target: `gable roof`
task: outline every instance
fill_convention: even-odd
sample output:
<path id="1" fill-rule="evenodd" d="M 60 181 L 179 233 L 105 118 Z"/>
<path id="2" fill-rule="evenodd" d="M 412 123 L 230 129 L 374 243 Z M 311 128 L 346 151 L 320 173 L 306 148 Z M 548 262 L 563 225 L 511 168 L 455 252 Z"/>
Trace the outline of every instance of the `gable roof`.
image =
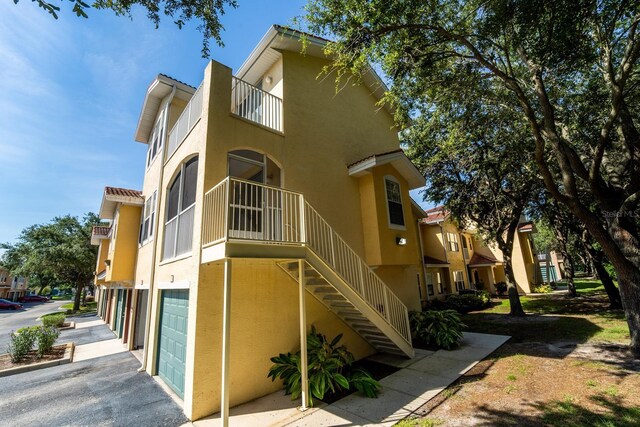
<path id="1" fill-rule="evenodd" d="M 280 51 L 284 50 L 297 52 L 301 52 L 302 46 L 301 38 L 304 37 L 306 46 L 305 55 L 317 57 L 325 59 L 324 47 L 332 41 L 315 35 L 277 25 L 272 25 L 235 74 L 239 78 L 253 84 L 281 57 Z M 363 82 L 369 89 L 377 101 L 381 100 L 388 88 L 378 74 L 369 66 L 367 70 L 362 77 Z M 388 103 L 384 103 L 384 109 L 392 115 L 396 112 Z"/>
<path id="2" fill-rule="evenodd" d="M 485 266 L 489 266 L 496 265 L 499 261 L 496 259 L 492 257 L 484 255 L 481 255 L 475 252 L 469 262 L 469 266 L 472 267 Z"/>
<path id="3" fill-rule="evenodd" d="M 158 74 L 148 87 L 135 131 L 134 138 L 136 142 L 147 143 L 153 129 L 157 115 L 163 99 L 170 94 L 175 87 L 175 97 L 188 102 L 197 89 L 194 87 L 164 74 Z"/>
<path id="4" fill-rule="evenodd" d="M 144 203 L 144 198 L 141 191 L 107 186 L 104 191 L 100 209 L 99 212 L 99 218 L 104 219 L 113 219 L 118 202 L 119 203 L 127 205 L 142 206 Z"/>
<path id="5" fill-rule="evenodd" d="M 425 186 L 425 179 L 417 168 L 406 155 L 402 149 L 398 149 L 393 151 L 377 154 L 373 154 L 354 162 L 347 166 L 350 176 L 360 177 L 368 173 L 375 167 L 387 164 L 391 164 L 407 181 L 411 190 Z"/>
<path id="6" fill-rule="evenodd" d="M 428 256 L 424 256 L 423 259 L 424 264 L 428 266 L 449 266 L 450 264 L 449 262 L 435 258 Z"/>

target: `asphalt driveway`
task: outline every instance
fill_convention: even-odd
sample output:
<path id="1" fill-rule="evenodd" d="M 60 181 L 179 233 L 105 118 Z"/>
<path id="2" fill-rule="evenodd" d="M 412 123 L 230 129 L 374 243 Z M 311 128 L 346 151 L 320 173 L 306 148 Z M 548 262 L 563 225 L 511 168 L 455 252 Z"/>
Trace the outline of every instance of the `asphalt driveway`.
<path id="1" fill-rule="evenodd" d="M 47 302 L 31 302 L 23 304 L 24 310 L 0 310 L 0 354 L 6 353 L 6 348 L 10 341 L 10 333 L 22 327 L 40 324 L 36 319 L 45 314 L 57 311 L 60 306 L 69 301 L 49 301 Z"/>
<path id="2" fill-rule="evenodd" d="M 179 426 L 187 421 L 181 409 L 148 374 L 136 372 L 140 365 L 139 361 L 128 352 L 124 352 L 41 370 L 0 378 L 0 388 L 3 397 L 0 401 L 1 424 L 14 427 L 66 426 Z M 105 325 L 91 327 L 92 333 L 76 332 L 76 337 L 85 342 L 102 340 L 112 334 Z M 68 342 L 72 331 L 63 335 L 62 341 Z"/>

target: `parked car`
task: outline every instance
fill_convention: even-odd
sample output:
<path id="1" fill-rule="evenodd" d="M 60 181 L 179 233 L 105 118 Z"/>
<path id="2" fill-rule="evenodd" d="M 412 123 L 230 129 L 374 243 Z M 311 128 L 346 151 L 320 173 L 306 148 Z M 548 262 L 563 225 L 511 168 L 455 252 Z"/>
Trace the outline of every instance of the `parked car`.
<path id="1" fill-rule="evenodd" d="M 49 298 L 45 296 L 37 295 L 25 295 L 17 299 L 21 302 L 44 302 L 49 301 Z"/>
<path id="2" fill-rule="evenodd" d="M 0 299 L 0 309 L 7 309 L 16 310 L 24 308 L 21 304 L 17 303 L 4 299 Z"/>

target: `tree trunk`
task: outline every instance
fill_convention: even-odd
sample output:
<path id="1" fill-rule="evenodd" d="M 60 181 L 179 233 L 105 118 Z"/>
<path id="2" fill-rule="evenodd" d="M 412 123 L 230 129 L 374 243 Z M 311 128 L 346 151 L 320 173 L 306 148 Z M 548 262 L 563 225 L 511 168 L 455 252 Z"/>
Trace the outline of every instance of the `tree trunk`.
<path id="1" fill-rule="evenodd" d="M 84 283 L 78 283 L 76 286 L 76 293 L 75 293 L 73 309 L 74 312 L 79 311 L 80 307 L 81 298 L 84 287 Z"/>
<path id="2" fill-rule="evenodd" d="M 565 274 L 567 282 L 568 290 L 570 296 L 575 297 L 577 296 L 577 292 L 574 281 L 574 264 L 573 260 L 565 248 L 561 253 L 564 259 L 565 263 Z"/>
<path id="3" fill-rule="evenodd" d="M 611 277 L 604 266 L 604 253 L 595 247 L 593 245 L 589 238 L 588 234 L 583 234 L 584 245 L 590 262 L 591 263 L 607 294 L 610 302 L 610 309 L 623 309 L 620 292 L 613 282 Z"/>
<path id="4" fill-rule="evenodd" d="M 640 359 L 640 291 L 638 287 L 640 284 L 640 275 L 632 271 L 625 271 L 617 270 L 620 293 L 623 302 L 624 310 L 630 333 L 631 342 L 630 343 L 631 350 L 636 358 Z"/>
<path id="5" fill-rule="evenodd" d="M 505 269 L 505 276 L 507 285 L 507 289 L 510 305 L 510 315 L 520 317 L 526 316 L 522 306 L 516 284 L 516 282 L 512 267 L 511 256 L 504 255 Z"/>

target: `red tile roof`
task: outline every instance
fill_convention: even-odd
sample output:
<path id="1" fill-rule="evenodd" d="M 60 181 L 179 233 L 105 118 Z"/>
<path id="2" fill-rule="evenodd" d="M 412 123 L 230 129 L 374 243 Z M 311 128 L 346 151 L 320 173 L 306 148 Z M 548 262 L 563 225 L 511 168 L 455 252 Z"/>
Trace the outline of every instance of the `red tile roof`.
<path id="1" fill-rule="evenodd" d="M 433 208 L 425 210 L 427 216 L 421 220 L 423 223 L 428 224 L 440 222 L 444 220 L 450 213 L 442 206 L 438 206 Z"/>
<path id="2" fill-rule="evenodd" d="M 528 223 L 523 223 L 518 226 L 518 231 L 521 232 L 529 232 L 533 231 L 533 223 L 531 222 L 526 222 Z"/>
<path id="3" fill-rule="evenodd" d="M 142 191 L 136 190 L 127 189 L 107 186 L 105 189 L 105 194 L 108 195 L 121 196 L 125 197 L 142 198 Z"/>
<path id="4" fill-rule="evenodd" d="M 94 235 L 101 236 L 106 236 L 109 234 L 110 228 L 109 226 L 94 226 L 92 230 L 92 234 Z"/>
<path id="5" fill-rule="evenodd" d="M 403 151 L 402 149 L 398 149 L 387 152 L 374 154 L 373 154 L 347 165 L 348 169 L 358 164 L 366 161 L 375 157 L 378 157 L 387 155 L 400 152 L 404 152 Z"/>
<path id="6" fill-rule="evenodd" d="M 478 253 L 474 253 L 474 254 L 469 262 L 469 266 L 480 265 L 493 264 L 495 264 L 499 261 L 493 257 L 480 255 Z"/>

